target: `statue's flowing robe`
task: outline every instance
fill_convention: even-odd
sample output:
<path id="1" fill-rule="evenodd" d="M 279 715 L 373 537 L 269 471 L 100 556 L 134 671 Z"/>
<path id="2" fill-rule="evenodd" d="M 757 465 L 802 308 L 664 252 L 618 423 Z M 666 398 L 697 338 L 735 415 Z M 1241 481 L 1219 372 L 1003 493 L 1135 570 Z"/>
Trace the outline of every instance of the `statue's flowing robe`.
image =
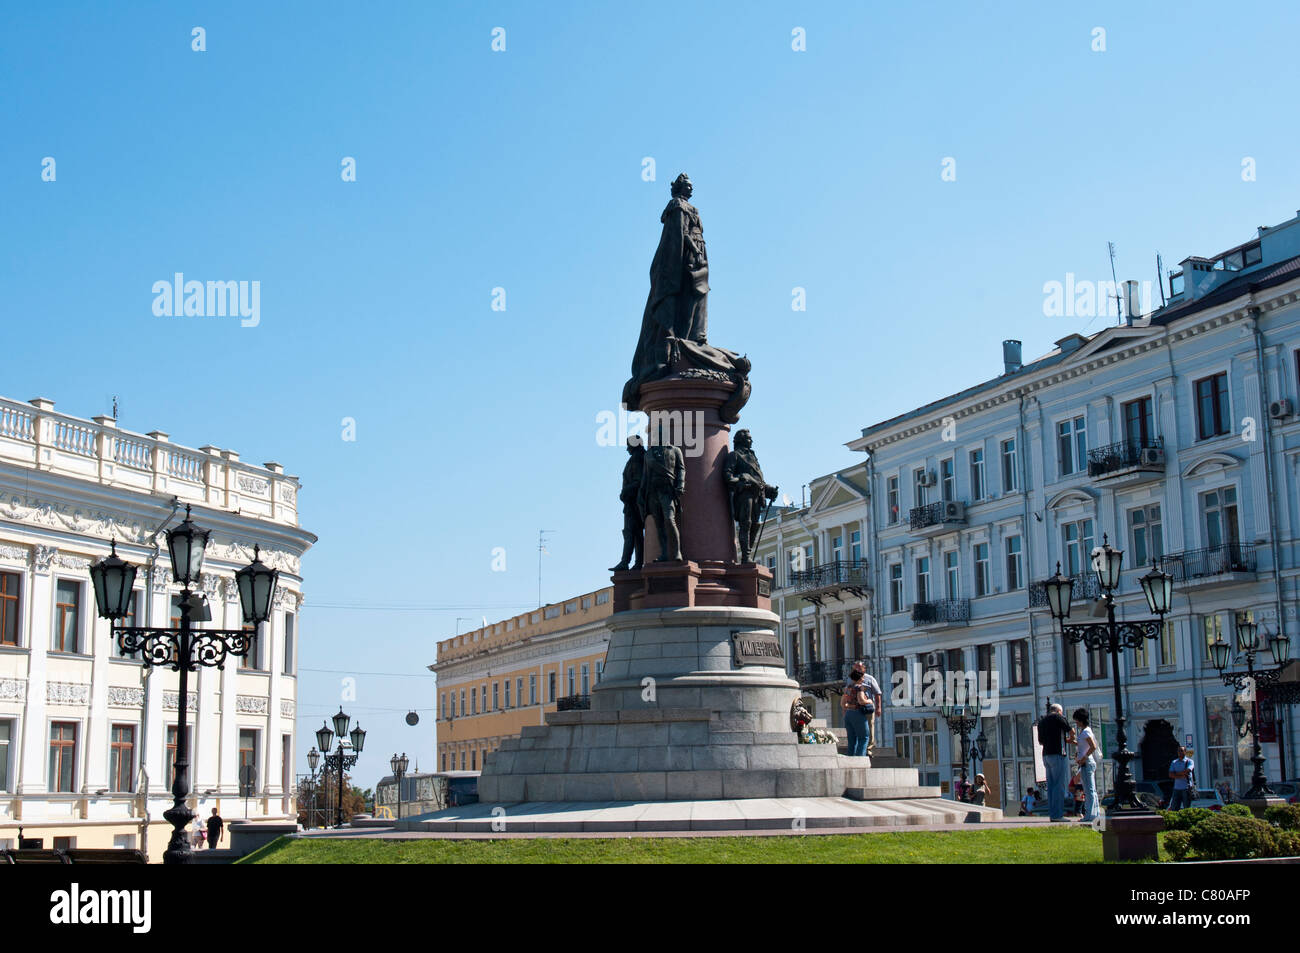
<path id="1" fill-rule="evenodd" d="M 644 311 L 640 335 L 632 363 L 631 376 L 624 389 L 624 402 L 629 409 L 638 409 L 640 384 L 666 376 L 675 362 L 680 361 L 689 366 L 729 373 L 735 368 L 738 355 L 726 350 L 709 346 L 707 340 L 708 265 L 700 218 L 696 209 L 681 197 L 673 197 L 661 215 L 662 233 L 650 270 L 651 286 Z"/>

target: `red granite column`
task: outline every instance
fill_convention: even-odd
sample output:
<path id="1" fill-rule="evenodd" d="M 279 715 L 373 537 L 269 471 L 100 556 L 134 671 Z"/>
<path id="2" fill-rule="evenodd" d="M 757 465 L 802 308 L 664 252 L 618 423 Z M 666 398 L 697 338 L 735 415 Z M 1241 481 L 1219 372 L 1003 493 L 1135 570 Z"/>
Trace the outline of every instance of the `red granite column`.
<path id="1" fill-rule="evenodd" d="M 648 431 L 653 441 L 657 426 L 662 423 L 669 440 L 683 452 L 686 474 L 680 522 L 683 554 L 686 559 L 697 563 L 716 562 L 735 563 L 734 530 L 723 470 L 729 446 L 730 426 L 721 420 L 719 411 L 736 387 L 729 381 L 698 378 L 671 378 L 641 385 L 640 407 L 650 418 Z M 658 536 L 653 520 L 647 520 L 644 560 L 649 563 L 660 554 Z"/>

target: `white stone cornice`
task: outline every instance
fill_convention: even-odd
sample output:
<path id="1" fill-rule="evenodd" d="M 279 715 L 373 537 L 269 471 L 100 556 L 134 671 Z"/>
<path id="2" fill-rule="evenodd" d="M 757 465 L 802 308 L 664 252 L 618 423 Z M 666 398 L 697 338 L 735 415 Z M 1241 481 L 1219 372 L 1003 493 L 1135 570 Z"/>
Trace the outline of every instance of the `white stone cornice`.
<path id="1" fill-rule="evenodd" d="M 4 560 L 17 563 L 24 568 L 30 567 L 31 559 L 31 550 L 25 546 L 0 545 L 0 560 Z"/>

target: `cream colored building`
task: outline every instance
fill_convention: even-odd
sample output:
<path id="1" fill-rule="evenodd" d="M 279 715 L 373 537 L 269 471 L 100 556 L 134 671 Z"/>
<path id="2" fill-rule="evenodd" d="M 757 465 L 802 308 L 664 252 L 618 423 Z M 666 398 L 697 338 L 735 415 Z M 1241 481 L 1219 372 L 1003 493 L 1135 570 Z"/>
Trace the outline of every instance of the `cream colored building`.
<path id="1" fill-rule="evenodd" d="M 205 817 L 214 806 L 229 821 L 246 814 L 238 783 L 241 763 L 257 767 L 256 796 L 246 804 L 249 818 L 294 818 L 292 765 L 302 556 L 317 538 L 298 527 L 298 481 L 277 464 L 249 465 L 230 449 L 182 447 L 157 430 L 146 435 L 119 430 L 110 416 L 85 420 L 58 413 L 49 399 L 21 402 L 0 398 L 0 846 L 16 846 L 18 828 L 47 847 L 136 847 L 159 861 L 172 829 L 161 815 L 172 803 L 170 788 L 178 706 L 178 673 L 121 657 L 107 621 L 98 617 L 88 570 L 116 542 L 117 554 L 137 567 L 135 625 L 172 625 L 175 594 L 164 531 L 182 519 L 189 503 L 195 523 L 212 532 L 201 583 L 216 628 L 242 627 L 233 573 L 250 561 L 256 543 L 263 561 L 280 572 L 272 620 L 261 627 L 253 657 L 189 676 L 187 732 L 191 742 L 191 809 Z"/>
<path id="2" fill-rule="evenodd" d="M 436 662 L 428 667 L 437 674 L 438 709 L 436 739 L 439 771 L 481 770 L 485 754 L 496 749 L 503 738 L 516 737 L 524 725 L 544 725 L 544 714 L 560 706 L 584 708 L 603 668 L 608 636 L 604 623 L 612 611 L 612 587 L 606 587 L 438 642 Z"/>

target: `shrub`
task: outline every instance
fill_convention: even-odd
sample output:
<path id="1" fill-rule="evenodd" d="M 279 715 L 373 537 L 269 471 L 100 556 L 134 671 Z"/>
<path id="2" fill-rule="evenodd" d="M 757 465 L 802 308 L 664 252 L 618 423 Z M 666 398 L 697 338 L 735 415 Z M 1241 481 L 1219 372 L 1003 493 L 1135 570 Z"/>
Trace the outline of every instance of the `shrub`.
<path id="1" fill-rule="evenodd" d="M 1191 836 L 1189 832 L 1182 830 L 1171 830 L 1164 835 L 1163 845 L 1165 850 L 1174 861 L 1182 861 L 1186 859 L 1191 849 Z"/>
<path id="2" fill-rule="evenodd" d="M 1250 808 L 1243 804 L 1237 803 L 1231 803 L 1224 806 L 1221 812 L 1223 815 L 1246 817 L 1255 817 Z"/>
<path id="3" fill-rule="evenodd" d="M 1205 860 L 1224 860 L 1274 856 L 1279 847 L 1275 828 L 1259 819 L 1209 812 L 1212 816 L 1196 823 L 1189 832 L 1190 846 L 1198 857 Z"/>
<path id="4" fill-rule="evenodd" d="M 1300 856 L 1300 831 L 1294 830 L 1281 830 L 1275 833 L 1277 848 L 1274 856 L 1283 857 L 1295 857 Z"/>
<path id="5" fill-rule="evenodd" d="M 1159 811 L 1165 822 L 1166 830 L 1173 831 L 1187 831 L 1200 822 L 1216 815 L 1216 813 L 1205 808 L 1189 808 L 1177 811 Z"/>
<path id="6" fill-rule="evenodd" d="M 1300 831 L 1300 804 L 1287 804 L 1267 808 L 1264 815 L 1264 819 L 1275 826 L 1287 831 Z"/>

